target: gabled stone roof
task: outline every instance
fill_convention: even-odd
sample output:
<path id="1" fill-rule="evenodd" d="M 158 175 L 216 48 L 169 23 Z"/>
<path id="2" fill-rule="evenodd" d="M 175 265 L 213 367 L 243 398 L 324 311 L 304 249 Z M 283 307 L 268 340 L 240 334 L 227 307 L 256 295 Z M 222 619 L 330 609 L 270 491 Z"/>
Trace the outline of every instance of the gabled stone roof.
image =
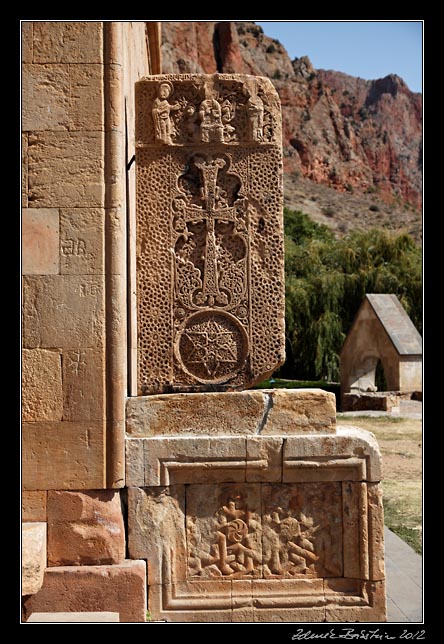
<path id="1" fill-rule="evenodd" d="M 396 349 L 400 355 L 422 355 L 422 338 L 395 294 L 366 294 L 367 299 L 388 335 Z"/>

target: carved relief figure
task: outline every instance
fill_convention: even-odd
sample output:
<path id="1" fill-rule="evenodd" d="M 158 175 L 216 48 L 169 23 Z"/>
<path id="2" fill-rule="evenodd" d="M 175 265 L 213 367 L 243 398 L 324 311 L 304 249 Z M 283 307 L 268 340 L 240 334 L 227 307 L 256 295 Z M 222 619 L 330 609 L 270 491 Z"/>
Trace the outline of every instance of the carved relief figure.
<path id="1" fill-rule="evenodd" d="M 199 111 L 201 134 L 201 141 L 207 143 L 214 141 L 224 143 L 224 126 L 222 122 L 222 110 L 220 105 L 213 95 L 207 95 L 206 99 L 200 105 Z"/>
<path id="2" fill-rule="evenodd" d="M 248 86 L 249 96 L 246 105 L 249 121 L 250 136 L 252 140 L 258 142 L 263 141 L 264 137 L 263 135 L 264 121 L 264 105 L 262 99 L 257 94 L 257 88 L 255 83 L 253 83 Z"/>
<path id="3" fill-rule="evenodd" d="M 155 139 L 169 145 L 173 145 L 172 137 L 174 130 L 170 115 L 171 111 L 176 111 L 180 109 L 180 104 L 178 103 L 170 104 L 167 99 L 170 97 L 173 91 L 173 85 L 168 81 L 162 81 L 158 87 L 158 97 L 153 101 L 152 116 L 154 124 Z"/>

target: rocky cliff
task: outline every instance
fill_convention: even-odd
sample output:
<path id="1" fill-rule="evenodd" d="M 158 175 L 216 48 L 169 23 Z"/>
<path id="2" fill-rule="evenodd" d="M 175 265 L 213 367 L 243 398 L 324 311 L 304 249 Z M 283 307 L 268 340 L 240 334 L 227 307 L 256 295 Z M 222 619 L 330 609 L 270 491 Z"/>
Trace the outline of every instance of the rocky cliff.
<path id="1" fill-rule="evenodd" d="M 332 187 L 341 192 L 373 194 L 388 203 L 396 205 L 404 202 L 416 208 L 421 208 L 422 114 L 422 96 L 409 90 L 403 80 L 394 74 L 371 82 L 338 72 L 314 69 L 307 56 L 291 61 L 284 47 L 277 41 L 266 36 L 261 27 L 251 22 L 163 22 L 162 27 L 162 67 L 164 73 L 210 73 L 219 72 L 261 75 L 271 78 L 281 98 L 283 123 L 284 167 L 287 175 L 298 176 Z"/>

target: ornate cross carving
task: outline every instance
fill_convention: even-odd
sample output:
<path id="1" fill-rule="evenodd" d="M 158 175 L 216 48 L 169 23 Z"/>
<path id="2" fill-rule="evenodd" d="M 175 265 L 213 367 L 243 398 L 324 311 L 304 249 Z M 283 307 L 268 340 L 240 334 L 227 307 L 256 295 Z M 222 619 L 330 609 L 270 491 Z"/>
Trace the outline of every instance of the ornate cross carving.
<path id="1" fill-rule="evenodd" d="M 195 166 L 200 170 L 202 177 L 201 195 L 203 206 L 193 205 L 186 205 L 182 200 L 179 205 L 182 211 L 185 221 L 190 222 L 206 221 L 206 235 L 203 282 L 201 292 L 197 294 L 196 299 L 197 304 L 202 305 L 214 306 L 214 304 L 224 305 L 228 303 L 227 295 L 219 289 L 217 270 L 217 251 L 215 233 L 215 221 L 235 222 L 236 218 L 236 207 L 230 207 L 223 196 L 223 192 L 217 184 L 218 171 L 226 165 L 226 161 L 221 158 L 210 158 L 206 160 L 197 156 L 194 160 Z"/>

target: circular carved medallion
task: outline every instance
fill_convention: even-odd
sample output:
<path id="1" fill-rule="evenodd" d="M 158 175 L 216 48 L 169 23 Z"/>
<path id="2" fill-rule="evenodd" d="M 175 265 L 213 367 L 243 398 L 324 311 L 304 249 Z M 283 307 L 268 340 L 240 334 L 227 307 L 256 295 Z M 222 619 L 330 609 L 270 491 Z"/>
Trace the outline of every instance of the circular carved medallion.
<path id="1" fill-rule="evenodd" d="M 234 316 L 224 311 L 209 309 L 192 314 L 183 324 L 178 334 L 175 345 L 176 356 L 183 370 L 193 377 L 199 382 L 207 384 L 216 384 L 226 382 L 238 373 L 243 366 L 248 354 L 248 339 L 245 329 Z"/>

